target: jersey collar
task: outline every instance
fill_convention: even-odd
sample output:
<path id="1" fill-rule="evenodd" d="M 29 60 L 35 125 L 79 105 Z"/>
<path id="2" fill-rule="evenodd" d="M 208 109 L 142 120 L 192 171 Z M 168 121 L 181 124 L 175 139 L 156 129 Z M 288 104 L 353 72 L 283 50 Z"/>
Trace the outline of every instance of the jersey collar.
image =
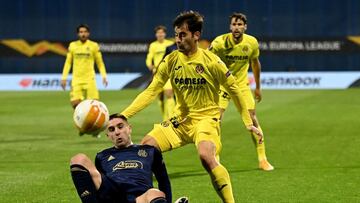
<path id="1" fill-rule="evenodd" d="M 198 47 L 196 52 L 192 55 L 191 56 L 187 56 L 184 54 L 180 52 L 180 58 L 184 60 L 185 61 L 189 61 L 195 59 L 200 55 L 201 50 L 202 49 Z"/>

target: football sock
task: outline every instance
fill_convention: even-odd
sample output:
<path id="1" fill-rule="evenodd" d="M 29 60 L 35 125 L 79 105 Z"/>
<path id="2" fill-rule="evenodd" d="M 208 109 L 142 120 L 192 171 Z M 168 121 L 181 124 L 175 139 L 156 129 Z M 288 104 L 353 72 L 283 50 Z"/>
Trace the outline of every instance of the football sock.
<path id="1" fill-rule="evenodd" d="M 263 141 L 260 145 L 259 143 L 259 139 L 260 139 L 258 135 L 256 133 L 252 133 L 252 137 L 254 144 L 255 144 L 258 156 L 258 160 L 260 161 L 264 159 L 266 159 L 265 147 L 265 143 L 264 138 L 263 136 Z M 258 128 L 263 134 L 263 132 L 260 126 L 258 126 Z"/>
<path id="2" fill-rule="evenodd" d="M 158 197 L 150 201 L 150 203 L 167 203 L 167 199 L 166 201 L 165 197 Z"/>
<path id="3" fill-rule="evenodd" d="M 225 167 L 220 164 L 213 169 L 211 170 L 210 174 L 213 185 L 218 194 L 225 203 L 235 203 L 234 198 L 233 196 L 231 183 L 229 174 Z"/>
<path id="4" fill-rule="evenodd" d="M 172 97 L 169 98 L 165 97 L 164 98 L 164 112 L 163 116 L 164 120 L 165 120 L 169 119 L 172 114 L 175 107 L 175 99 Z"/>
<path id="5" fill-rule="evenodd" d="M 77 191 L 80 198 L 83 203 L 97 203 L 96 194 L 96 188 L 89 172 L 86 168 L 80 165 L 74 164 L 70 166 L 71 175 L 75 186 Z"/>

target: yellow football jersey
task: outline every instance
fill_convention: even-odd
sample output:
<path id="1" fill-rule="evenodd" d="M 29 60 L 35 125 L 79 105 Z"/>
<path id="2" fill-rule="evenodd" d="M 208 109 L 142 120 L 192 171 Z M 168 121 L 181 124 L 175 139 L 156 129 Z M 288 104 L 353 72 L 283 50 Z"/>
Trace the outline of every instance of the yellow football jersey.
<path id="1" fill-rule="evenodd" d="M 174 115 L 184 119 L 188 117 L 200 119 L 205 118 L 219 118 L 220 114 L 219 107 L 219 91 L 220 85 L 223 85 L 233 98 L 235 104 L 242 115 L 245 125 L 252 125 L 252 122 L 239 88 L 234 78 L 219 57 L 209 51 L 198 48 L 198 50 L 193 56 L 189 57 L 178 51 L 174 51 L 163 59 L 159 66 L 151 84 L 135 99 L 131 105 L 121 113 L 126 117 L 131 117 L 151 103 L 162 89 L 168 79 L 170 79 L 177 102 Z"/>
<path id="2" fill-rule="evenodd" d="M 147 67 L 151 67 L 149 66 L 153 65 L 156 67 L 157 67 L 163 58 L 165 54 L 166 48 L 167 47 L 173 44 L 174 44 L 174 42 L 170 40 L 165 39 L 162 43 L 155 41 L 150 44 L 148 53 L 146 59 L 146 63 Z"/>
<path id="3" fill-rule="evenodd" d="M 232 33 L 228 33 L 219 36 L 214 39 L 210 46 L 209 50 L 218 55 L 228 68 L 235 77 L 241 87 L 242 86 L 249 84 L 248 77 L 248 71 L 250 63 L 250 60 L 259 57 L 259 47 L 258 42 L 255 37 L 243 33 L 243 39 L 240 43 L 236 44 L 233 39 Z"/>
<path id="4" fill-rule="evenodd" d="M 84 43 L 79 40 L 70 43 L 66 59 L 63 70 L 62 76 L 62 80 L 66 80 L 71 67 L 72 67 L 72 84 L 87 83 L 95 78 L 94 61 L 95 62 L 102 77 L 106 79 L 106 71 L 104 63 L 102 57 L 102 55 L 99 49 L 99 45 L 95 42 L 88 40 Z"/>

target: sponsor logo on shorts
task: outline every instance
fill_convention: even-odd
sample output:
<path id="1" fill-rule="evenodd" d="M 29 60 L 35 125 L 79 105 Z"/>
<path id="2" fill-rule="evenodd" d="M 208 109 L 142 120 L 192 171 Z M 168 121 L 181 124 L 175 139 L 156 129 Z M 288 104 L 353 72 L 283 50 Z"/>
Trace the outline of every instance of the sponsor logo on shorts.
<path id="1" fill-rule="evenodd" d="M 138 152 L 138 156 L 143 157 L 147 157 L 148 156 L 148 152 L 147 154 L 146 150 L 140 149 Z"/>
<path id="2" fill-rule="evenodd" d="M 160 123 L 163 127 L 168 127 L 169 126 L 169 122 L 168 121 L 164 121 Z"/>
<path id="3" fill-rule="evenodd" d="M 143 163 L 137 160 L 128 160 L 124 161 L 121 161 L 114 166 L 113 168 L 113 172 L 117 170 L 128 169 L 143 169 Z"/>
<path id="4" fill-rule="evenodd" d="M 227 92 L 223 92 L 222 97 L 226 99 L 226 98 L 230 98 L 228 93 Z"/>

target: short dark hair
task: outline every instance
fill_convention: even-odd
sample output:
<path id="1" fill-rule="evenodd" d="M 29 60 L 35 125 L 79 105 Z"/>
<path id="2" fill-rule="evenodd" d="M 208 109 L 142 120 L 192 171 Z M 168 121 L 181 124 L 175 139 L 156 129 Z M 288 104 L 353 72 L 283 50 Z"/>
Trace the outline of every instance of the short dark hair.
<path id="1" fill-rule="evenodd" d="M 77 33 L 79 32 L 80 28 L 86 28 L 89 33 L 90 31 L 90 29 L 88 25 L 86 24 L 82 24 L 78 25 L 76 29 Z"/>
<path id="2" fill-rule="evenodd" d="M 166 34 L 167 30 L 167 28 L 163 25 L 159 25 L 155 27 L 154 30 L 155 34 L 158 30 L 163 30 Z"/>
<path id="3" fill-rule="evenodd" d="M 197 31 L 202 32 L 202 29 L 204 20 L 203 16 L 199 13 L 195 11 L 186 11 L 181 13 L 174 19 L 173 23 L 173 27 L 179 27 L 186 23 L 190 32 L 193 33 Z"/>
<path id="4" fill-rule="evenodd" d="M 234 17 L 236 21 L 237 20 L 239 19 L 243 21 L 245 25 L 246 23 L 247 25 L 247 19 L 246 15 L 238 12 L 234 12 L 233 14 L 229 16 L 230 24 L 231 22 L 231 21 Z"/>
<path id="5" fill-rule="evenodd" d="M 119 118 L 127 122 L 128 122 L 126 117 L 124 115 L 117 113 L 113 114 L 112 113 L 109 117 L 109 121 L 116 118 Z"/>

